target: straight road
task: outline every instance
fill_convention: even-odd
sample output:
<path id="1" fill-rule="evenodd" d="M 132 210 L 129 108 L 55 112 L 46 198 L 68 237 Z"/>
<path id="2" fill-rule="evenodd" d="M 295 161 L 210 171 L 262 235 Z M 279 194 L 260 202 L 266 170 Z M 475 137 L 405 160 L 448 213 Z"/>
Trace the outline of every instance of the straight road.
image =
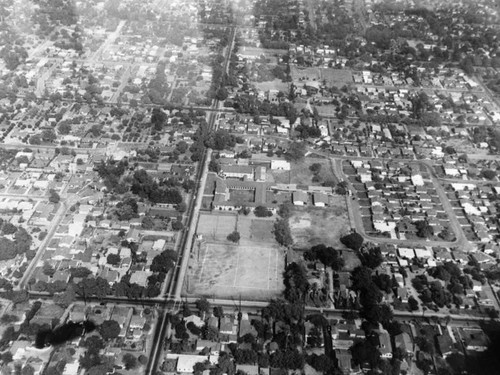
<path id="1" fill-rule="evenodd" d="M 155 307 L 166 314 L 169 312 L 177 312 L 181 305 L 178 301 L 166 298 L 153 298 L 141 300 L 131 303 L 131 300 L 125 297 L 114 297 L 110 296 L 105 298 L 100 299 L 96 297 L 86 297 L 86 302 L 118 304 L 129 306 L 137 305 L 139 303 L 149 306 Z M 455 314 L 437 313 L 431 310 L 424 312 L 418 311 L 414 312 L 395 310 L 393 315 L 397 320 L 406 321 L 413 319 L 419 320 L 432 318 L 447 319 L 456 324 L 477 321 L 477 322 L 490 319 L 465 314 L 461 315 Z M 241 300 L 209 299 L 211 306 L 221 306 L 227 312 L 235 312 L 239 311 L 251 314 L 260 314 L 262 309 L 268 306 L 268 302 L 261 301 Z M 324 313 L 328 318 L 335 318 L 340 319 L 343 313 L 353 311 L 349 309 L 321 308 L 306 305 L 305 310 L 306 314 Z M 188 304 L 191 311 L 197 312 L 196 304 L 197 298 L 187 297 L 182 300 Z M 48 299 L 52 300 L 52 297 L 46 293 L 29 291 L 31 297 L 42 299 Z M 162 327 L 161 321 L 157 326 L 166 332 L 166 327 Z M 155 337 L 162 337 L 155 334 Z M 78 300 L 83 300 L 83 298 L 78 298 Z"/>
<path id="2" fill-rule="evenodd" d="M 206 149 L 202 159 L 199 164 L 198 177 L 199 182 L 194 193 L 195 201 L 191 200 L 188 211 L 187 227 L 182 235 L 180 251 L 172 276 L 171 283 L 168 296 L 174 297 L 170 300 L 174 307 L 181 301 L 181 296 L 184 280 L 188 265 L 197 222 L 208 172 L 208 166 L 210 159 L 212 150 Z M 168 310 L 163 310 L 160 314 L 159 323 L 154 331 L 155 338 L 150 360 L 146 374 L 154 374 L 163 351 L 163 339 L 167 330 L 168 322 Z M 214 129 L 216 125 L 216 114 L 219 110 L 221 103 L 216 99 L 214 99 L 211 112 L 207 113 L 209 129 Z M 226 52 L 224 70 L 227 72 L 229 65 L 230 58 L 234 45 L 236 31 L 234 27 L 231 31 L 231 41 L 225 52 Z"/>
<path id="3" fill-rule="evenodd" d="M 356 231 L 369 240 L 374 242 L 414 247 L 423 245 L 428 246 L 459 247 L 469 252 L 473 247 L 466 238 L 463 232 L 456 216 L 448 200 L 443 188 L 436 179 L 432 177 L 436 190 L 445 209 L 450 219 L 450 223 L 456 236 L 456 240 L 451 242 L 447 241 L 428 241 L 402 240 L 385 238 L 373 237 L 366 234 L 360 214 L 360 207 L 357 199 L 347 196 L 346 202 L 351 223 L 354 222 Z M 335 164 L 334 170 L 338 175 L 340 179 L 346 181 L 350 190 L 354 192 L 357 191 L 342 170 L 342 159 L 338 158 L 334 160 Z M 423 166 L 427 169 L 427 164 Z M 358 160 L 361 158 L 352 158 Z M 373 160 L 372 157 L 367 159 Z"/>
<path id="4" fill-rule="evenodd" d="M 126 21 L 121 19 L 117 27 L 113 32 L 109 34 L 107 38 L 101 45 L 93 54 L 87 61 L 87 62 L 91 64 L 96 62 L 102 54 L 109 46 L 113 44 L 120 34 L 122 29 L 126 23 Z"/>
<path id="5" fill-rule="evenodd" d="M 19 283 L 16 289 L 23 289 L 26 285 L 29 280 L 34 269 L 42 258 L 46 248 L 52 239 L 60 223 L 66 214 L 69 208 L 78 201 L 79 198 L 73 197 L 68 200 L 65 200 L 59 207 L 54 217 L 47 235 L 39 246 L 35 256 L 31 261 L 29 265 Z"/>

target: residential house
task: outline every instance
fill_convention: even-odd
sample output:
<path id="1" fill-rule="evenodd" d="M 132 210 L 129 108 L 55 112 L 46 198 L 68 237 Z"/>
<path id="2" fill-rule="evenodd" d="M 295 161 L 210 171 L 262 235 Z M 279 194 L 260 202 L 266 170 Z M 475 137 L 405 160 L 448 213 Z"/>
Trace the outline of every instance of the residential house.
<path id="1" fill-rule="evenodd" d="M 378 347 L 382 358 L 388 358 L 388 359 L 392 358 L 392 348 L 390 336 L 388 332 L 386 331 L 380 331 L 378 337 L 379 342 L 379 346 Z"/>
<path id="2" fill-rule="evenodd" d="M 292 193 L 292 201 L 294 205 L 301 206 L 307 204 L 308 198 L 308 197 L 307 193 L 299 190 Z"/>
<path id="3" fill-rule="evenodd" d="M 398 348 L 402 349 L 408 356 L 412 356 L 414 351 L 413 350 L 413 344 L 412 340 L 410 336 L 407 332 L 403 332 L 395 336 L 395 347 Z"/>
<path id="4" fill-rule="evenodd" d="M 316 207 L 325 207 L 327 204 L 328 206 L 328 197 L 326 194 L 320 193 L 313 193 L 313 202 Z"/>

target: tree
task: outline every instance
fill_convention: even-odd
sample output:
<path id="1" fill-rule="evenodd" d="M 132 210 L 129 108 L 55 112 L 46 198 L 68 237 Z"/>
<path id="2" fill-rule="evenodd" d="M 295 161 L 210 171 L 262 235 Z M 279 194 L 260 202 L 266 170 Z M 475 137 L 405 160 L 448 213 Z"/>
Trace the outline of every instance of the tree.
<path id="1" fill-rule="evenodd" d="M 487 170 L 483 170 L 481 173 L 481 175 L 485 178 L 489 180 L 492 180 L 496 178 L 497 174 L 495 171 L 488 169 Z"/>
<path id="2" fill-rule="evenodd" d="M 286 219 L 279 219 L 275 222 L 273 232 L 275 236 L 276 241 L 281 245 L 287 247 L 292 245 L 293 243 L 293 239 L 290 230 L 290 228 Z"/>
<path id="3" fill-rule="evenodd" d="M 316 259 L 320 261 L 326 266 L 330 266 L 335 271 L 340 271 L 344 265 L 344 260 L 338 251 L 331 247 L 328 247 L 322 244 L 311 247 L 312 248 L 303 255 L 306 260 L 315 261 Z"/>
<path id="4" fill-rule="evenodd" d="M 415 226 L 417 230 L 417 236 L 418 236 L 422 238 L 428 238 L 433 236 L 434 235 L 434 231 L 433 227 L 429 225 L 429 223 L 425 220 L 415 221 Z"/>
<path id="5" fill-rule="evenodd" d="M 88 375 L 107 375 L 108 371 L 108 366 L 104 364 L 99 364 L 101 365 L 94 366 L 90 368 L 87 372 Z"/>
<path id="6" fill-rule="evenodd" d="M 154 272 L 161 272 L 166 273 L 173 268 L 177 259 L 177 253 L 173 250 L 167 249 L 160 254 L 156 256 L 153 259 L 150 269 Z"/>
<path id="7" fill-rule="evenodd" d="M 359 233 L 355 232 L 354 232 L 340 238 L 341 243 L 345 245 L 347 247 L 351 249 L 356 251 L 360 250 L 360 249 L 363 244 L 363 238 Z"/>
<path id="8" fill-rule="evenodd" d="M 303 300 L 310 285 L 307 279 L 307 274 L 302 264 L 298 264 L 295 262 L 291 262 L 286 268 L 284 274 L 284 280 L 285 288 L 284 295 L 287 301 L 291 303 L 298 303 Z"/>
<path id="9" fill-rule="evenodd" d="M 203 362 L 196 362 L 193 367 L 193 371 L 195 375 L 199 375 L 203 373 L 204 372 L 206 368 L 206 364 Z"/>
<path id="10" fill-rule="evenodd" d="M 408 303 L 410 311 L 414 311 L 418 310 L 419 306 L 418 301 L 412 296 L 411 295 L 408 299 Z"/>
<path id="11" fill-rule="evenodd" d="M 92 271 L 85 267 L 77 267 L 75 268 L 70 268 L 69 271 L 72 277 L 75 278 L 81 278 L 83 279 L 87 277 L 92 274 Z"/>
<path id="12" fill-rule="evenodd" d="M 289 146 L 285 154 L 285 159 L 288 161 L 292 161 L 296 162 L 304 158 L 305 154 L 305 143 L 294 142 L 289 145 Z"/>
<path id="13" fill-rule="evenodd" d="M 114 320 L 105 320 L 101 325 L 99 329 L 99 331 L 101 335 L 104 340 L 108 340 L 112 339 L 117 338 L 120 333 L 121 329 L 119 323 Z"/>
<path id="14" fill-rule="evenodd" d="M 185 202 L 183 201 L 178 204 L 177 203 L 176 210 L 181 213 L 182 213 L 186 211 L 187 210 L 187 206 Z"/>
<path id="15" fill-rule="evenodd" d="M 8 324 L 16 322 L 20 319 L 15 315 L 4 314 L 0 319 L 0 322 L 3 324 Z"/>
<path id="16" fill-rule="evenodd" d="M 240 233 L 238 231 L 234 231 L 228 235 L 227 238 L 230 241 L 236 243 L 238 243 L 240 239 Z"/>
<path id="17" fill-rule="evenodd" d="M 369 363 L 372 368 L 376 367 L 377 364 L 380 357 L 380 352 L 376 346 L 369 340 L 359 341 L 354 343 L 354 344 L 350 349 L 354 363 L 361 365 L 365 363 Z"/>
<path id="18" fill-rule="evenodd" d="M 216 341 L 217 341 L 219 336 L 219 332 L 218 329 L 212 326 L 205 325 L 202 330 L 202 336 L 205 340 Z"/>
<path id="19" fill-rule="evenodd" d="M 101 337 L 97 335 L 92 335 L 85 338 L 81 345 L 86 348 L 92 351 L 98 352 L 105 347 L 105 344 Z"/>
<path id="20" fill-rule="evenodd" d="M 431 354 L 434 354 L 435 350 L 434 344 L 424 336 L 419 336 L 415 338 L 415 345 L 416 343 L 421 351 Z"/>
<path id="21" fill-rule="evenodd" d="M 120 255 L 111 253 L 109 253 L 106 259 L 108 264 L 115 266 L 119 265 L 121 261 L 121 259 Z"/>
<path id="22" fill-rule="evenodd" d="M 68 122 L 61 122 L 58 127 L 58 130 L 59 134 L 64 135 L 66 135 L 70 133 L 71 129 L 71 127 Z"/>
<path id="23" fill-rule="evenodd" d="M 184 154 L 188 149 L 188 145 L 185 141 L 181 141 L 176 144 L 176 148 L 179 152 L 180 154 Z"/>
<path id="24" fill-rule="evenodd" d="M 64 292 L 55 294 L 53 298 L 54 302 L 55 303 L 60 306 L 66 308 L 73 303 L 76 299 L 76 294 L 75 290 L 74 285 L 73 283 L 68 283 L 66 289 Z"/>
<path id="25" fill-rule="evenodd" d="M 49 200 L 50 202 L 55 204 L 59 203 L 60 199 L 60 197 L 59 195 L 54 189 L 50 189 L 49 192 Z"/>
<path id="26" fill-rule="evenodd" d="M 34 369 L 30 364 L 25 364 L 27 365 L 24 365 L 21 371 L 21 375 L 34 375 L 35 370 Z"/>
<path id="27" fill-rule="evenodd" d="M 55 133 L 52 129 L 46 129 L 42 131 L 41 135 L 41 139 L 45 142 L 51 143 L 55 141 L 57 139 L 57 135 Z"/>
<path id="28" fill-rule="evenodd" d="M 89 369 L 99 365 L 101 362 L 101 360 L 98 354 L 98 352 L 90 349 L 86 351 L 84 355 L 80 357 L 79 362 L 81 367 L 85 369 Z"/>
<path id="29" fill-rule="evenodd" d="M 29 138 L 29 144 L 34 145 L 40 145 L 42 143 L 42 139 L 40 135 L 38 134 L 34 135 Z"/>
<path id="30" fill-rule="evenodd" d="M 195 302 L 195 304 L 197 308 L 200 312 L 207 313 L 210 311 L 210 304 L 208 300 L 204 297 L 202 297 Z"/>
<path id="31" fill-rule="evenodd" d="M 220 165 L 218 161 L 214 159 L 213 159 L 209 162 L 209 166 L 208 167 L 211 172 L 219 173 L 221 169 Z"/>
<path id="32" fill-rule="evenodd" d="M 383 261 L 383 259 L 380 248 L 377 246 L 373 246 L 368 249 L 365 249 L 361 251 L 358 255 L 363 265 L 372 269 L 374 269 L 378 267 Z"/>
<path id="33" fill-rule="evenodd" d="M 122 361 L 126 370 L 131 370 L 136 368 L 138 363 L 137 360 L 137 358 L 133 355 L 129 353 L 127 353 L 123 355 Z"/>
<path id="34" fill-rule="evenodd" d="M 322 167 L 323 166 L 319 163 L 312 163 L 314 164 L 310 165 L 309 169 L 313 174 L 317 174 L 321 171 Z"/>
<path id="35" fill-rule="evenodd" d="M 7 364 L 12 362 L 13 360 L 13 355 L 8 351 L 5 352 L 0 354 L 0 360 L 5 363 Z"/>
<path id="36" fill-rule="evenodd" d="M 228 92 L 226 88 L 224 87 L 220 87 L 217 91 L 215 96 L 217 100 L 222 101 L 226 100 L 228 96 Z"/>
<path id="37" fill-rule="evenodd" d="M 323 342 L 322 337 L 323 339 L 323 336 L 320 328 L 316 326 L 314 326 L 310 331 L 308 336 L 307 339 L 307 344 L 313 348 L 321 346 Z"/>
<path id="38" fill-rule="evenodd" d="M 447 363 L 448 363 L 456 375 L 457 374 L 462 374 L 466 368 L 465 357 L 464 355 L 458 352 L 456 352 L 449 354 L 446 358 Z"/>
<path id="39" fill-rule="evenodd" d="M 324 354 L 319 355 L 315 354 L 312 354 L 306 358 L 306 362 L 317 371 L 321 373 L 327 374 L 328 373 L 334 369 L 335 365 L 334 361 L 328 356 Z"/>
<path id="40" fill-rule="evenodd" d="M 183 222 L 179 220 L 176 220 L 172 222 L 172 230 L 177 231 L 179 231 L 183 229 L 184 227 Z"/>
<path id="41" fill-rule="evenodd" d="M 410 99 L 410 100 L 412 104 L 412 110 L 414 118 L 419 119 L 420 119 L 425 111 L 430 107 L 430 103 L 428 95 L 425 92 L 421 91 L 420 92 L 413 95 Z"/>
<path id="42" fill-rule="evenodd" d="M 254 210 L 254 212 L 255 216 L 260 217 L 268 217 L 272 216 L 272 212 L 269 210 L 264 206 L 257 206 Z"/>
<path id="43" fill-rule="evenodd" d="M 224 316 L 224 311 L 222 306 L 214 306 L 213 311 L 214 316 L 218 318 L 220 318 Z"/>
<path id="44" fill-rule="evenodd" d="M 292 216 L 293 210 L 293 204 L 289 202 L 285 202 L 280 205 L 278 211 L 278 215 L 284 219 L 288 219 Z"/>

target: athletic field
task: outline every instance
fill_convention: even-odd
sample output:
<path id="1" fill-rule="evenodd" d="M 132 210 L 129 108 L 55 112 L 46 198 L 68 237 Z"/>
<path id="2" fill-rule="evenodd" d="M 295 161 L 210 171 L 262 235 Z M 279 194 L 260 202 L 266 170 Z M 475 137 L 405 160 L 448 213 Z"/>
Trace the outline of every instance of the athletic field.
<path id="1" fill-rule="evenodd" d="M 275 297 L 283 291 L 282 274 L 284 267 L 284 256 L 281 250 L 276 247 L 268 246 L 241 246 L 229 244 L 219 244 L 209 243 L 201 246 L 199 256 L 191 258 L 188 287 L 188 294 L 203 295 L 208 297 L 229 298 L 261 299 Z"/>

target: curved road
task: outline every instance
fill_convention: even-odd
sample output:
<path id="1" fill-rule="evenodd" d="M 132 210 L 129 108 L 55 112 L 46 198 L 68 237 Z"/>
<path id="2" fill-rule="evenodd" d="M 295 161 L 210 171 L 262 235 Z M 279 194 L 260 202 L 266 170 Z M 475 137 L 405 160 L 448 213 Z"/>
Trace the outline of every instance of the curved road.
<path id="1" fill-rule="evenodd" d="M 467 239 L 463 231 L 443 188 L 437 179 L 431 174 L 431 178 L 441 202 L 449 217 L 451 228 L 455 234 L 456 240 L 451 242 L 447 241 L 443 241 L 401 240 L 385 238 L 373 237 L 366 234 L 360 214 L 360 207 L 357 199 L 354 200 L 346 196 L 346 202 L 350 217 L 355 224 L 355 230 L 369 240 L 374 242 L 401 245 L 414 247 L 423 245 L 430 246 L 456 247 L 469 252 L 475 248 Z M 346 181 L 350 190 L 354 192 L 357 191 L 342 170 L 342 158 L 334 158 L 334 169 L 339 178 Z M 428 168 L 427 164 L 419 162 L 423 167 Z M 360 158 L 372 160 L 374 158 Z M 361 159 L 354 157 L 351 159 Z"/>

